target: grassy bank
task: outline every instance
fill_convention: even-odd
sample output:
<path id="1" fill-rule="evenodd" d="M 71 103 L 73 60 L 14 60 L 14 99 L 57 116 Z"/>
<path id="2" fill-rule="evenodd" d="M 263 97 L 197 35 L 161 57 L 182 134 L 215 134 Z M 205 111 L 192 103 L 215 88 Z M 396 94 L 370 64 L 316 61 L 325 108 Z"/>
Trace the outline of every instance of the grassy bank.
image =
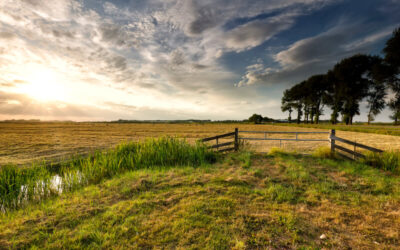
<path id="1" fill-rule="evenodd" d="M 144 168 L 124 173 L 52 199 L 1 215 L 0 222 L 0 248 L 60 248 L 67 246 L 74 248 L 135 248 L 228 249 L 291 249 L 305 247 L 347 249 L 395 248 L 399 246 L 400 210 L 400 177 L 360 163 L 283 153 L 276 149 L 270 155 L 255 155 L 249 152 L 228 155 L 216 164 L 200 167 Z"/>
<path id="2" fill-rule="evenodd" d="M 121 144 L 112 150 L 101 152 L 97 152 L 93 155 L 85 158 L 79 158 L 60 164 L 55 167 L 44 164 L 35 165 L 29 168 L 21 168 L 17 166 L 5 166 L 0 168 L 0 208 L 4 211 L 21 207 L 27 203 L 38 202 L 61 192 L 66 192 L 74 190 L 86 185 L 98 183 L 104 179 L 129 170 L 135 170 L 144 168 L 182 166 L 198 166 L 214 162 L 215 160 L 215 154 L 207 149 L 204 145 L 200 144 L 191 145 L 185 141 L 169 137 L 155 139 L 150 139 L 143 142 L 136 142 Z"/>

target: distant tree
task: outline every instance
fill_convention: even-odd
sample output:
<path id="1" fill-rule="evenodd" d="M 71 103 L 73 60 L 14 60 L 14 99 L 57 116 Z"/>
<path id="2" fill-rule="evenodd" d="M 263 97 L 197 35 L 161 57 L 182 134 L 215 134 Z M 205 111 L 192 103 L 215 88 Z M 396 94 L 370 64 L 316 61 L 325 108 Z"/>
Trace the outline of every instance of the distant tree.
<path id="1" fill-rule="evenodd" d="M 303 116 L 303 109 L 306 105 L 305 104 L 305 93 L 304 89 L 305 81 L 302 82 L 292 87 L 289 91 L 289 95 L 291 99 L 293 102 L 294 108 L 297 112 L 297 124 L 300 124 L 302 116 Z"/>
<path id="2" fill-rule="evenodd" d="M 387 77 L 388 68 L 383 62 L 382 58 L 378 57 L 379 56 L 371 57 L 371 68 L 369 72 L 368 76 L 370 80 L 366 99 L 368 111 L 367 117 L 368 119 L 368 124 L 373 121 L 378 114 L 383 110 L 386 104 L 385 99 L 387 95 L 386 90 L 385 82 Z"/>
<path id="3" fill-rule="evenodd" d="M 263 117 L 261 115 L 257 114 L 253 114 L 250 118 L 249 116 L 249 122 L 251 122 L 255 124 L 259 124 L 263 121 Z"/>
<path id="4" fill-rule="evenodd" d="M 353 123 L 353 117 L 360 114 L 359 109 L 359 104 L 367 95 L 370 80 L 366 77 L 371 67 L 371 57 L 366 55 L 357 54 L 351 57 L 344 59 L 334 66 L 333 72 L 335 76 L 335 81 L 338 81 L 340 84 L 340 94 L 343 101 L 342 113 L 344 118 L 344 122 L 348 125 Z"/>
<path id="5" fill-rule="evenodd" d="M 288 122 L 291 123 L 292 118 L 291 115 L 293 111 L 296 106 L 292 99 L 291 98 L 289 90 L 285 90 L 283 94 L 283 96 L 281 102 L 281 108 L 282 112 L 289 112 L 288 118 Z"/>
<path id="6" fill-rule="evenodd" d="M 376 83 L 372 84 L 369 90 L 367 98 L 367 108 L 369 109 L 367 117 L 368 119 L 368 124 L 370 124 L 370 122 L 374 121 L 375 117 L 383 110 L 386 104 L 385 101 L 386 93 L 386 89 L 384 84 L 380 83 Z"/>
<path id="7" fill-rule="evenodd" d="M 394 120 L 394 124 L 397 125 L 400 120 L 400 97 L 398 96 L 397 96 L 390 101 L 388 105 L 389 107 L 392 111 L 393 112 L 390 118 Z"/>
<path id="8" fill-rule="evenodd" d="M 331 70 L 325 75 L 325 80 L 327 91 L 323 99 L 324 104 L 325 104 L 332 109 L 331 119 L 330 120 L 332 124 L 336 124 L 338 122 L 338 118 L 341 111 L 342 111 L 344 99 L 342 83 L 335 78 L 335 73 Z"/>
<path id="9" fill-rule="evenodd" d="M 319 124 L 319 118 L 322 114 L 323 110 L 324 102 L 323 102 L 326 97 L 328 88 L 326 81 L 326 75 L 314 75 L 309 78 L 306 82 L 305 93 L 307 97 L 306 98 L 306 102 L 310 106 L 309 109 L 310 114 L 311 118 L 311 123 L 315 122 L 315 123 Z"/>
<path id="10" fill-rule="evenodd" d="M 390 68 L 390 72 L 387 78 L 387 82 L 394 94 L 394 96 L 389 103 L 389 107 L 392 111 L 391 119 L 393 119 L 396 125 L 400 117 L 400 58 L 400 27 L 394 30 L 392 37 L 386 42 L 385 49 L 384 47 L 383 51 L 385 55 L 384 59 Z"/>
<path id="11" fill-rule="evenodd" d="M 262 122 L 274 122 L 274 119 L 272 118 L 270 118 L 266 116 L 262 118 Z"/>

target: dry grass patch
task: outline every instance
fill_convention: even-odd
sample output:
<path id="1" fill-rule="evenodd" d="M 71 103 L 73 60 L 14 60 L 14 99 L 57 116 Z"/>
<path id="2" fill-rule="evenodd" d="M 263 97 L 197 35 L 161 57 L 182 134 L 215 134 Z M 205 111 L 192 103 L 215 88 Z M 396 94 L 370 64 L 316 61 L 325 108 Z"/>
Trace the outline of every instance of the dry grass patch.
<path id="1" fill-rule="evenodd" d="M 285 126 L 281 125 L 260 125 L 237 123 L 228 124 L 224 123 L 188 124 L 180 124 L 124 123 L 84 123 L 62 122 L 1 122 L 0 127 L 0 166 L 7 163 L 20 164 L 29 164 L 33 161 L 40 161 L 44 159 L 50 161 L 59 161 L 70 157 L 75 154 L 87 154 L 99 149 L 110 148 L 124 141 L 136 141 L 151 137 L 174 136 L 185 138 L 190 142 L 194 142 L 199 139 L 223 133 L 232 132 L 237 128 L 242 131 L 329 131 L 329 127 L 319 126 L 314 128 Z M 347 131 L 337 131 L 337 136 L 385 150 L 400 150 L 400 141 L 397 136 Z M 299 142 L 283 141 L 281 146 L 285 151 L 311 152 L 318 147 L 327 146 L 329 142 Z M 252 141 L 247 145 L 257 152 L 267 152 L 273 147 L 280 147 L 279 141 Z M 328 139 L 326 134 L 318 134 L 314 135 L 300 135 L 299 138 L 320 139 Z M 294 135 L 280 135 L 268 135 L 272 138 L 293 138 Z M 263 137 L 263 134 L 249 134 L 253 137 Z M 383 128 L 377 127 L 378 130 Z"/>

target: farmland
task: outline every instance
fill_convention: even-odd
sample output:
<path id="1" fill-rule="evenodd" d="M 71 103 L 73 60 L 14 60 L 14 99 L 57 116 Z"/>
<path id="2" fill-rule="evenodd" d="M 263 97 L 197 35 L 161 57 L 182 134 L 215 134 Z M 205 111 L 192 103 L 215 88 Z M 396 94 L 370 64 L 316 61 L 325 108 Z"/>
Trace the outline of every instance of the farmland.
<path id="1" fill-rule="evenodd" d="M 29 248 L 52 249 L 67 246 L 74 248 L 153 248 L 182 249 L 186 248 L 213 249 L 295 249 L 307 247 L 316 248 L 394 248 L 399 245 L 400 231 L 400 186 L 399 171 L 384 171 L 365 164 L 338 159 L 331 155 L 329 149 L 313 151 L 320 146 L 327 146 L 328 142 L 282 142 L 282 148 L 277 148 L 279 141 L 255 141 L 243 144 L 240 151 L 227 154 L 215 154 L 201 144 L 193 144 L 197 139 L 233 131 L 236 127 L 243 131 L 327 131 L 319 129 L 283 126 L 242 124 L 154 124 L 80 123 L 2 123 L 2 161 L 25 165 L 39 159 L 65 162 L 60 168 L 37 166 L 26 168 L 15 166 L 3 167 L 0 177 L 3 210 L 0 214 L 0 248 Z M 400 149 L 398 136 L 343 131 L 337 131 L 338 136 L 384 149 Z M 71 155 L 89 153 L 96 150 L 103 150 L 86 158 L 71 161 Z M 298 135 L 310 138 L 327 138 L 327 134 Z M 53 178 L 55 174 L 63 181 L 54 186 Z M 258 134 L 242 134 L 248 137 L 261 137 Z M 267 135 L 274 137 L 286 137 L 294 135 Z M 187 138 L 187 143 L 178 138 Z"/>
<path id="2" fill-rule="evenodd" d="M 170 136 L 185 138 L 191 143 L 198 139 L 223 133 L 232 132 L 236 126 L 239 130 L 262 131 L 329 131 L 328 127 L 315 128 L 269 125 L 211 123 L 199 124 L 171 124 L 149 123 L 85 123 L 63 122 L 23 122 L 2 122 L 0 126 L 0 166 L 9 163 L 21 165 L 29 164 L 34 161 L 46 160 L 51 161 L 58 161 L 66 159 L 75 154 L 86 154 L 96 150 L 110 148 L 124 141 L 136 141 L 151 137 Z M 338 130 L 337 135 L 344 138 L 385 150 L 400 149 L 400 137 L 389 135 Z M 291 142 L 283 141 L 282 146 L 285 150 L 294 151 L 309 152 L 320 146 L 325 146 L 329 142 Z M 280 146 L 279 141 L 251 141 L 251 147 L 258 152 L 266 152 L 272 147 Z M 303 138 L 327 139 L 327 135 L 308 135 Z M 276 138 L 285 138 L 285 135 L 272 135 Z M 245 136 L 255 137 L 260 135 L 250 134 Z M 375 126 L 363 126 L 369 128 Z M 380 126 L 375 128 L 379 130 Z"/>

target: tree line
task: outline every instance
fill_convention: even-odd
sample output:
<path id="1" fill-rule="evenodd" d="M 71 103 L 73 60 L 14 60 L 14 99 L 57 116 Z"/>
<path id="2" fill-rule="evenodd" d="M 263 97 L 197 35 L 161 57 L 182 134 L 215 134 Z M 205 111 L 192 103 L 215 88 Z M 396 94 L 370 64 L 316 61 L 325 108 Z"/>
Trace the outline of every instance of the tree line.
<path id="1" fill-rule="evenodd" d="M 353 56 L 346 58 L 337 63 L 334 67 L 325 74 L 314 75 L 290 88 L 285 90 L 282 99 L 281 111 L 290 113 L 287 121 L 292 122 L 292 113 L 296 111 L 297 115 L 296 122 L 300 123 L 302 119 L 306 123 L 319 123 L 320 117 L 323 113 L 325 107 L 329 107 L 332 111 L 330 120 L 332 124 L 336 124 L 341 116 L 342 121 L 348 125 L 353 123 L 353 119 L 355 115 L 360 115 L 360 103 L 364 100 L 367 104 L 367 115 L 368 125 L 387 105 L 392 112 L 391 117 L 396 125 L 400 120 L 400 28 L 395 29 L 391 38 L 387 41 L 383 51 L 383 57 L 372 55 L 357 54 Z M 392 97 L 386 102 L 389 91 Z"/>

